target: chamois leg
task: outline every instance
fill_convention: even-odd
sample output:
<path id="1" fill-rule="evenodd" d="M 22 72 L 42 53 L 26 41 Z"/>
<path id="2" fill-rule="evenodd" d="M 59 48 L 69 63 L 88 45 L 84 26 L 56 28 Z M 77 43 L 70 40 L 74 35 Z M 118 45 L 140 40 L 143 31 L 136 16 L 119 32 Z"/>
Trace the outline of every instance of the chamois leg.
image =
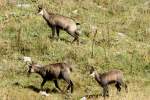
<path id="1" fill-rule="evenodd" d="M 59 34 L 60 30 L 57 26 L 56 28 L 57 36 L 57 40 L 59 40 Z"/>
<path id="2" fill-rule="evenodd" d="M 73 83 L 70 79 L 68 72 L 64 72 L 63 74 L 63 78 L 68 84 L 67 89 L 68 91 L 71 87 L 71 94 L 73 91 Z"/>
<path id="3" fill-rule="evenodd" d="M 70 43 L 74 43 L 76 40 L 78 43 L 79 40 L 78 39 L 79 35 L 78 32 L 74 31 L 74 32 L 71 30 L 67 30 L 67 33 L 73 37 L 74 37 L 74 40 Z"/>
<path id="4" fill-rule="evenodd" d="M 108 86 L 106 84 L 103 88 L 103 94 L 104 100 L 105 100 L 105 97 L 108 96 L 109 96 L 108 93 Z"/>
<path id="5" fill-rule="evenodd" d="M 125 84 L 127 83 L 125 83 L 121 80 L 120 84 L 124 87 L 126 92 L 128 92 L 128 86 Z"/>
<path id="6" fill-rule="evenodd" d="M 121 85 L 118 81 L 115 86 L 117 89 L 117 95 L 121 90 L 121 86 L 120 88 Z"/>
<path id="7" fill-rule="evenodd" d="M 124 87 L 126 92 L 128 92 L 127 85 L 121 80 L 120 79 L 119 84 L 122 85 Z"/>
<path id="8" fill-rule="evenodd" d="M 79 43 L 79 32 L 77 31 L 75 32 L 76 36 L 76 38 L 78 45 Z"/>
<path id="9" fill-rule="evenodd" d="M 41 90 L 43 90 L 43 87 L 47 80 L 43 79 L 42 83 L 41 84 Z"/>
<path id="10" fill-rule="evenodd" d="M 52 27 L 52 39 L 54 39 L 56 28 L 57 27 Z"/>
<path id="11" fill-rule="evenodd" d="M 71 80 L 65 79 L 65 80 L 68 84 L 68 85 L 66 89 L 68 91 L 71 87 L 71 93 L 73 93 L 73 82 Z"/>
<path id="12" fill-rule="evenodd" d="M 128 94 L 128 91 L 126 83 L 124 83 L 125 90 Z"/>
<path id="13" fill-rule="evenodd" d="M 106 96 L 110 97 L 109 96 L 109 92 L 107 88 L 107 92 Z"/>
<path id="14" fill-rule="evenodd" d="M 68 91 L 71 86 L 71 94 L 73 91 L 73 81 L 72 83 L 71 79 L 69 84 L 71 85 L 68 85 L 67 89 Z"/>
<path id="15" fill-rule="evenodd" d="M 72 43 L 76 41 L 77 41 L 77 44 L 79 44 L 79 35 L 76 31 L 73 37 L 74 37 L 74 41 L 73 39 Z"/>
<path id="16" fill-rule="evenodd" d="M 62 92 L 63 92 L 60 88 L 58 84 L 57 80 L 54 80 L 54 83 L 56 87 L 57 88 Z"/>

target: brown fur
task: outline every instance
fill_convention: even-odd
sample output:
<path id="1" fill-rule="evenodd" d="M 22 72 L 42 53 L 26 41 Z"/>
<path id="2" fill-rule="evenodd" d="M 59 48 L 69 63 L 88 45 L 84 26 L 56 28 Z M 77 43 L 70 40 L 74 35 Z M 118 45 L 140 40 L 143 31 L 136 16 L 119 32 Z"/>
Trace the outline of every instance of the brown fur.
<path id="1" fill-rule="evenodd" d="M 123 77 L 123 73 L 119 70 L 114 69 L 110 71 L 102 74 L 99 76 L 103 79 L 101 80 L 108 80 L 106 81 L 111 82 L 122 79 Z"/>
<path id="2" fill-rule="evenodd" d="M 33 63 L 30 65 L 29 66 L 28 74 L 33 73 L 38 73 L 43 78 L 43 82 L 41 84 L 41 89 L 43 89 L 43 87 L 47 80 L 48 81 L 54 81 L 56 87 L 61 91 L 62 91 L 58 85 L 57 81 L 58 79 L 62 79 L 66 81 L 69 85 L 68 85 L 67 89 L 68 91 L 71 87 L 71 92 L 73 92 L 73 84 L 70 78 L 70 73 L 72 70 L 71 66 L 69 64 L 63 63 L 59 63 L 44 65 L 44 66 L 34 63 Z"/>
<path id="3" fill-rule="evenodd" d="M 105 96 L 109 96 L 108 90 L 108 86 L 109 84 L 113 84 L 114 83 L 117 89 L 117 93 L 121 91 L 121 85 L 124 86 L 126 91 L 127 91 L 127 86 L 123 81 L 123 75 L 122 71 L 115 69 L 102 74 L 101 74 L 96 71 L 95 70 L 93 67 L 90 69 L 90 73 L 93 74 L 94 78 L 95 76 L 95 79 L 103 89 L 103 95 L 105 99 Z"/>
<path id="4" fill-rule="evenodd" d="M 74 37 L 73 43 L 74 41 L 78 41 L 76 42 L 80 41 L 78 40 L 79 34 L 78 29 L 77 27 L 78 23 L 75 23 L 74 20 L 68 17 L 64 16 L 58 14 L 50 13 L 45 9 L 43 8 L 39 8 L 39 12 L 43 11 L 42 15 L 45 20 L 49 26 L 50 28 L 51 26 L 52 32 L 52 37 L 53 39 L 55 35 L 57 32 L 57 36 L 59 39 L 59 33 L 60 29 L 64 30 L 73 37 Z"/>

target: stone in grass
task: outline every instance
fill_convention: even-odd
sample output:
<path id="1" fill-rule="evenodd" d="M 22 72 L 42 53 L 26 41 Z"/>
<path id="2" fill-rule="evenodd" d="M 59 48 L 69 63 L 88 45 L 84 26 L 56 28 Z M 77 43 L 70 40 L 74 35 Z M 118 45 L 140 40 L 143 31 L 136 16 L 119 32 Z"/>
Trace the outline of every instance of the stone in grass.
<path id="1" fill-rule="evenodd" d="M 49 96 L 49 94 L 44 91 L 40 91 L 39 93 L 44 96 Z"/>
<path id="2" fill-rule="evenodd" d="M 17 4 L 16 6 L 20 8 L 28 8 L 32 5 L 28 4 Z"/>
<path id="3" fill-rule="evenodd" d="M 85 97 L 83 97 L 79 100 L 87 100 L 87 98 Z"/>
<path id="4" fill-rule="evenodd" d="M 19 60 L 21 60 L 25 63 L 31 63 L 32 61 L 31 57 L 23 56 L 24 57 L 19 57 Z"/>

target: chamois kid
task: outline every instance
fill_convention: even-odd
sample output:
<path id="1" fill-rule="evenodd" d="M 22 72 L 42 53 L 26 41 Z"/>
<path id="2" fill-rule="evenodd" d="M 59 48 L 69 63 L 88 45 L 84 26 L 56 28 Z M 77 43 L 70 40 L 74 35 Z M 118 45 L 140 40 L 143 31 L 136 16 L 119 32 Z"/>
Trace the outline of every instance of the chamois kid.
<path id="1" fill-rule="evenodd" d="M 71 87 L 71 94 L 73 91 L 73 83 L 70 78 L 70 73 L 72 70 L 71 66 L 69 64 L 63 63 L 57 63 L 45 65 L 43 65 L 45 66 L 41 65 L 31 62 L 33 63 L 29 65 L 28 75 L 30 75 L 32 73 L 36 73 L 40 75 L 43 79 L 42 83 L 41 84 L 41 90 L 43 90 L 43 88 L 44 84 L 48 81 L 53 81 L 56 87 L 57 88 L 62 92 L 63 92 L 60 88 L 58 84 L 57 80 L 61 79 L 65 80 L 68 84 L 67 89 L 68 91 Z"/>
<path id="2" fill-rule="evenodd" d="M 120 70 L 114 69 L 110 71 L 103 73 L 102 74 L 97 72 L 93 67 L 91 67 L 90 72 L 90 76 L 94 77 L 95 79 L 103 89 L 103 92 L 104 100 L 106 96 L 109 96 L 108 89 L 108 85 L 114 83 L 116 88 L 117 88 L 117 93 L 121 91 L 121 84 L 125 89 L 127 93 L 127 86 L 123 81 L 123 74 Z"/>
<path id="3" fill-rule="evenodd" d="M 68 17 L 52 13 L 49 13 L 47 10 L 40 6 L 38 6 L 38 11 L 40 15 L 42 15 L 45 20 L 50 28 L 52 29 L 52 37 L 53 39 L 55 35 L 57 32 L 57 38 L 59 38 L 59 33 L 60 29 L 64 30 L 65 31 L 73 37 L 74 37 L 74 40 L 72 42 L 76 41 L 79 42 L 79 30 L 77 26 L 77 25 L 81 25 L 78 23 L 74 23 L 76 22 L 72 19 Z"/>

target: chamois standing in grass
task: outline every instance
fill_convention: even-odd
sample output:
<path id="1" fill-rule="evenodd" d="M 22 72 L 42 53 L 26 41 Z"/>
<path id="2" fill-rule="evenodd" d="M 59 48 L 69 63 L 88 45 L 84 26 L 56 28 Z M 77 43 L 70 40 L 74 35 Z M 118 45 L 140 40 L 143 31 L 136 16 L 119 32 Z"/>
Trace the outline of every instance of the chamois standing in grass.
<path id="1" fill-rule="evenodd" d="M 71 87 L 71 94 L 73 91 L 73 83 L 70 78 L 70 73 L 72 70 L 71 66 L 69 64 L 63 63 L 57 63 L 45 65 L 44 66 L 31 62 L 33 63 L 29 65 L 28 75 L 30 75 L 32 73 L 36 73 L 40 75 L 41 75 L 42 79 L 43 77 L 43 82 L 41 84 L 41 90 L 43 90 L 43 87 L 46 82 L 50 80 L 50 81 L 54 81 L 56 88 L 57 88 L 62 92 L 63 92 L 60 88 L 58 84 L 57 80 L 61 79 L 65 80 L 68 84 L 67 89 L 68 91 Z"/>
<path id="2" fill-rule="evenodd" d="M 59 33 L 60 29 L 64 30 L 73 37 L 74 37 L 74 40 L 72 42 L 76 41 L 79 42 L 79 30 L 77 26 L 77 25 L 81 25 L 78 23 L 74 23 L 76 22 L 72 19 L 68 17 L 52 13 L 50 13 L 45 9 L 39 6 L 38 8 L 40 9 L 38 11 L 40 15 L 42 15 L 45 20 L 49 26 L 50 28 L 51 26 L 52 32 L 52 37 L 53 39 L 55 35 L 57 32 L 57 38 L 59 38 Z"/>
<path id="3" fill-rule="evenodd" d="M 104 100 L 106 96 L 109 96 L 108 89 L 108 85 L 114 83 L 116 88 L 117 88 L 117 93 L 121 91 L 121 84 L 125 89 L 127 93 L 127 86 L 123 81 L 123 74 L 120 70 L 114 69 L 105 73 L 101 73 L 103 74 L 97 72 L 93 67 L 91 67 L 90 72 L 90 76 L 94 77 L 95 79 L 103 89 L 103 92 Z"/>

